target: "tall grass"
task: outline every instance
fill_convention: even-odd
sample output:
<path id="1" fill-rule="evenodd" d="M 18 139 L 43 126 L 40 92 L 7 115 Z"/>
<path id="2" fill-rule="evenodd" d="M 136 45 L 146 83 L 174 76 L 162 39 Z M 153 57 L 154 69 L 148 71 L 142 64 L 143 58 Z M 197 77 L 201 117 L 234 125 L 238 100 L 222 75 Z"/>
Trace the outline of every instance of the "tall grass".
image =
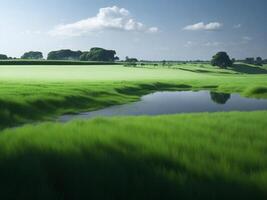
<path id="1" fill-rule="evenodd" d="M 0 199 L 144 199 L 267 199 L 267 133 L 266 112 L 247 113 L 227 113 L 199 114 L 147 117 L 100 118 L 89 121 L 76 121 L 65 124 L 49 123 L 4 131 L 0 136 Z"/>

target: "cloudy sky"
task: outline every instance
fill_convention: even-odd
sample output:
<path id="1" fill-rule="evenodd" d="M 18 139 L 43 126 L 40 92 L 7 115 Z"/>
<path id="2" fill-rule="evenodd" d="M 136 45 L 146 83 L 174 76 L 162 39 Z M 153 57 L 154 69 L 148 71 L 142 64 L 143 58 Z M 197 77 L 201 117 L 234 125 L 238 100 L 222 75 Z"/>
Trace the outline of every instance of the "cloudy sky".
<path id="1" fill-rule="evenodd" d="M 92 47 L 102 47 L 116 50 L 119 57 L 124 58 L 125 56 L 136 57 L 140 59 L 160 60 L 164 59 L 173 60 L 208 59 L 218 51 L 228 51 L 231 57 L 240 58 L 251 56 L 261 56 L 267 59 L 267 0 L 261 0 L 48 0 L 44 1 L 38 0 L 0 0 L 1 4 L 0 11 L 0 54 L 19 57 L 26 51 L 34 50 L 42 51 L 46 55 L 49 51 L 61 49 L 88 50 Z"/>

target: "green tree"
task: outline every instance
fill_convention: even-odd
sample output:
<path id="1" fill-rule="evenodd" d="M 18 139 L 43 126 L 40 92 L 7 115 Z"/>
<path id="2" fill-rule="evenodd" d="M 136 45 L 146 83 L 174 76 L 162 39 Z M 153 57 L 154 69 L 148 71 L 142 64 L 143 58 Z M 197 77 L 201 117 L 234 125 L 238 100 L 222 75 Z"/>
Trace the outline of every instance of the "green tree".
<path id="1" fill-rule="evenodd" d="M 256 60 L 256 64 L 260 66 L 263 64 L 263 59 L 261 57 L 257 57 Z"/>
<path id="2" fill-rule="evenodd" d="M 7 60 L 8 58 L 6 55 L 2 54 L 0 54 L 0 60 Z"/>
<path id="3" fill-rule="evenodd" d="M 97 48 L 90 48 L 92 49 L 88 52 L 85 52 L 80 56 L 80 60 L 85 61 L 98 61 L 113 62 L 117 59 L 119 58 L 114 56 L 116 55 L 116 50 L 108 50 L 101 48 L 95 47 Z"/>
<path id="4" fill-rule="evenodd" d="M 236 60 L 237 59 L 233 58 L 231 60 L 233 65 L 236 61 Z"/>
<path id="5" fill-rule="evenodd" d="M 42 52 L 35 51 L 32 51 L 24 53 L 23 57 L 22 55 L 21 58 L 22 59 L 43 59 L 43 55 Z"/>
<path id="6" fill-rule="evenodd" d="M 63 49 L 65 50 L 53 51 L 48 54 L 48 55 L 47 59 L 50 60 L 79 60 L 81 55 L 82 55 L 82 52 L 80 51 L 74 51 L 67 49 Z"/>
<path id="7" fill-rule="evenodd" d="M 125 62 L 130 63 L 134 63 L 138 62 L 138 59 L 136 58 L 129 58 L 127 55 L 125 61 Z"/>
<path id="8" fill-rule="evenodd" d="M 217 66 L 221 68 L 226 68 L 232 66 L 232 62 L 229 57 L 227 53 L 225 52 L 219 52 L 213 56 L 211 62 L 211 63 L 213 66 Z"/>
<path id="9" fill-rule="evenodd" d="M 255 64 L 255 60 L 252 56 L 251 58 L 247 58 L 245 59 L 245 63 L 250 64 Z"/>

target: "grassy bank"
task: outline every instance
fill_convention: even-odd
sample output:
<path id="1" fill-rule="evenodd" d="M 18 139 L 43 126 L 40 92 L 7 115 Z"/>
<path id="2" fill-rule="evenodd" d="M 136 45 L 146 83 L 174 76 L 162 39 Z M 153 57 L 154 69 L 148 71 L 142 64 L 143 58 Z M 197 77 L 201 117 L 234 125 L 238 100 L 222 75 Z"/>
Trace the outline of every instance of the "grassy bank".
<path id="1" fill-rule="evenodd" d="M 267 125 L 266 120 L 267 112 L 253 112 L 251 113 L 230 113 L 198 114 L 150 117 L 132 117 L 105 119 L 100 118 L 90 121 L 77 121 L 66 124 L 49 123 L 35 126 L 26 126 L 22 128 L 4 131 L 0 136 L 0 177 L 1 199 L 137 199 L 254 199 L 267 199 L 267 162 L 266 155 Z"/>
<path id="2" fill-rule="evenodd" d="M 228 70 L 229 74 L 221 73 L 220 69 L 213 68 L 218 73 L 200 73 L 193 70 L 199 69 L 198 65 L 193 65 L 190 67 L 191 71 L 179 69 L 182 65 L 175 69 L 161 68 L 154 69 L 146 68 L 129 68 L 121 66 L 98 66 L 0 66 L 0 127 L 3 128 L 37 120 L 45 120 L 63 113 L 70 113 L 88 110 L 93 110 L 112 105 L 125 103 L 137 100 L 141 95 L 160 90 L 215 90 L 221 92 L 235 92 L 247 96 L 267 98 L 267 74 L 237 74 L 232 70 Z M 187 65 L 183 68 L 190 68 Z M 210 69 L 210 66 L 205 67 Z"/>

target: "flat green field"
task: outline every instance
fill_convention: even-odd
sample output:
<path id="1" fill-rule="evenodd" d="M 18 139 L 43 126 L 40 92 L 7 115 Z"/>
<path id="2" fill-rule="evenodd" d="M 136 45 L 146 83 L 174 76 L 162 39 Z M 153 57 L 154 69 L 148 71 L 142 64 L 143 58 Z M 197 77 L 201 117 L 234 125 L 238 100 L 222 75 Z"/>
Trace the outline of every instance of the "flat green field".
<path id="1" fill-rule="evenodd" d="M 0 66 L 0 125 L 2 129 L 0 137 L 0 199 L 163 199 L 267 199 L 267 162 L 266 158 L 267 146 L 267 112 L 243 112 L 189 114 L 152 117 L 126 117 L 109 119 L 103 118 L 86 121 L 76 121 L 64 124 L 50 122 L 16 128 L 8 128 L 38 121 L 51 120 L 61 114 L 92 110 L 116 104 L 121 104 L 138 100 L 141 95 L 160 90 L 209 90 L 233 93 L 260 98 L 267 98 L 267 66 L 259 67 L 240 64 L 229 70 L 218 69 L 209 65 L 193 64 L 154 67 L 149 66 L 133 68 L 115 65 L 103 66 Z"/>
<path id="2" fill-rule="evenodd" d="M 0 66 L 0 116 L 1 118 L 0 127 L 4 128 L 8 126 L 12 126 L 31 121 L 49 119 L 54 116 L 64 113 L 70 113 L 88 110 L 93 110 L 111 105 L 124 103 L 137 100 L 143 94 L 149 93 L 158 90 L 213 90 L 225 92 L 234 92 L 249 96 L 263 97 L 267 98 L 267 69 L 265 74 L 265 68 L 250 67 L 254 73 L 249 73 L 237 72 L 233 70 L 225 70 L 217 69 L 208 65 L 203 66 L 189 65 L 178 65 L 171 68 L 145 68 L 133 68 L 114 65 L 115 66 Z M 198 72 L 200 67 L 203 72 Z M 245 69 L 250 66 L 246 66 Z"/>

